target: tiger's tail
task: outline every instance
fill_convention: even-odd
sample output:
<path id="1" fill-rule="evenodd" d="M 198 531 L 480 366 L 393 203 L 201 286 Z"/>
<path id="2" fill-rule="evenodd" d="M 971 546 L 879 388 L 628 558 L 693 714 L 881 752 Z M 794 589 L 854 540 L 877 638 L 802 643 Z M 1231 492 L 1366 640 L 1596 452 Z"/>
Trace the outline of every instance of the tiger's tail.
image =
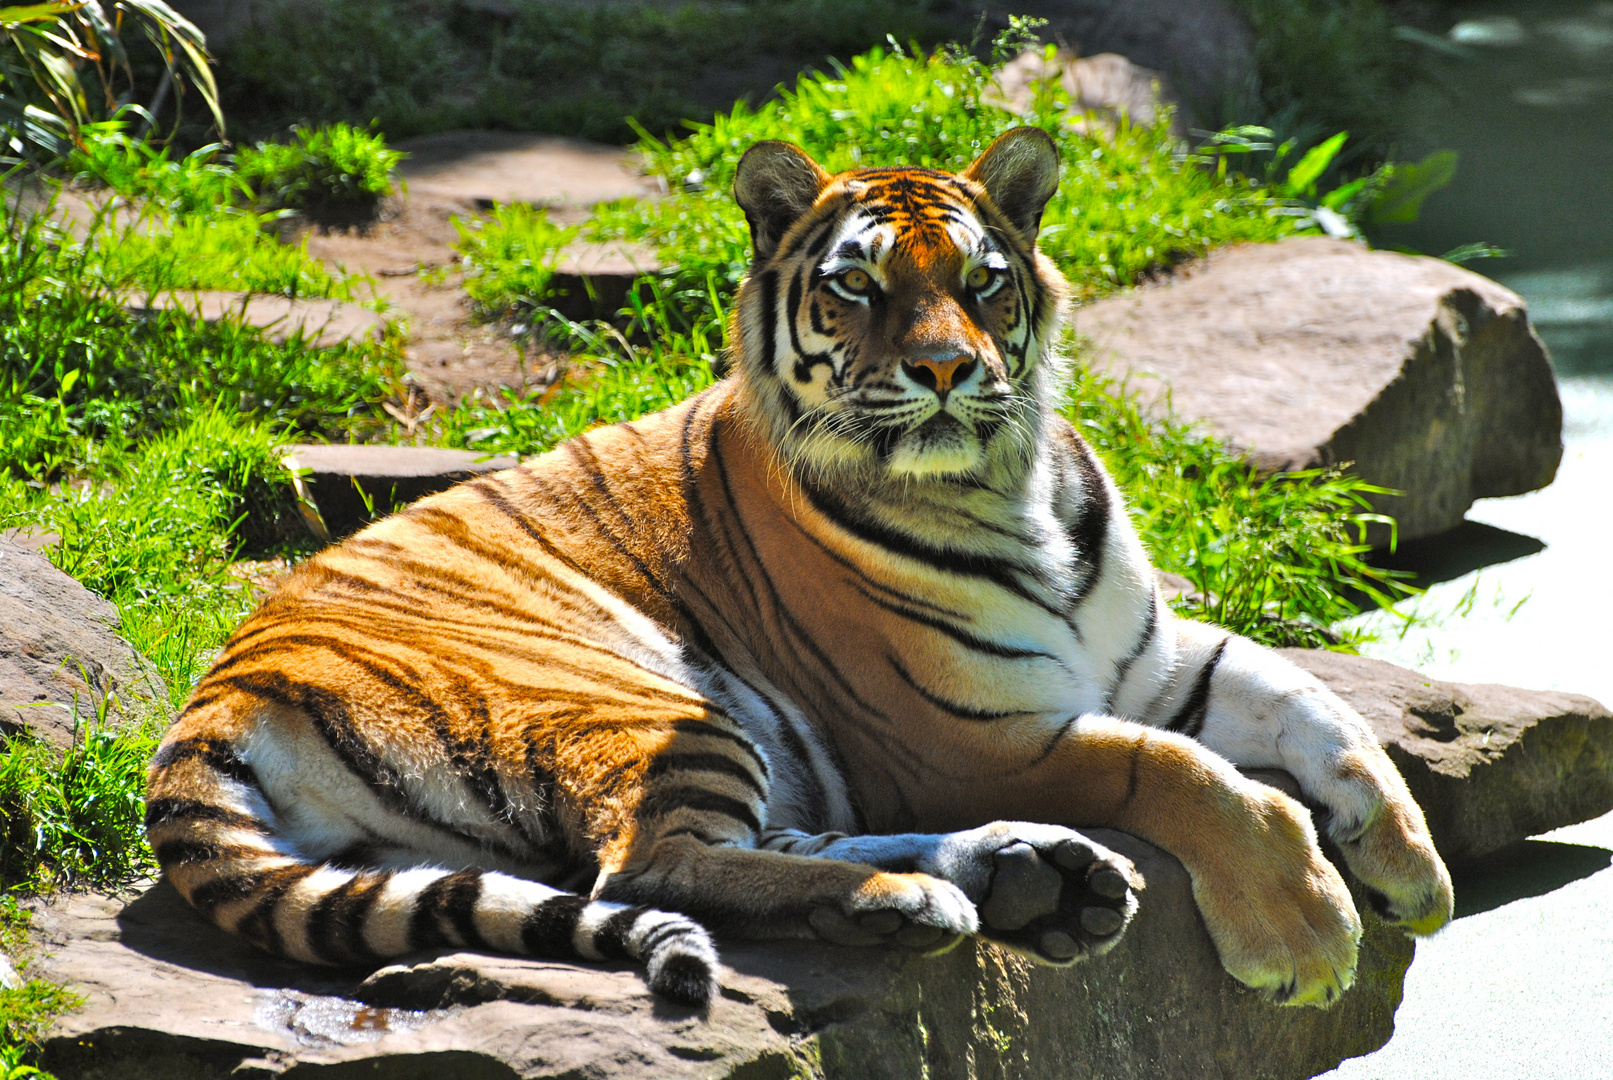
<path id="1" fill-rule="evenodd" d="M 324 964 L 375 964 L 425 948 L 462 947 L 545 957 L 588 960 L 633 959 L 646 967 L 650 989 L 680 1003 L 702 1006 L 715 994 L 717 955 L 706 929 L 684 916 L 651 908 L 590 899 L 492 870 L 419 868 L 397 870 L 360 868 L 304 857 L 277 831 L 275 817 L 248 766 L 221 741 L 202 738 L 167 742 L 153 763 L 146 817 L 147 834 L 160 866 L 185 898 L 218 926 L 275 955 Z"/>

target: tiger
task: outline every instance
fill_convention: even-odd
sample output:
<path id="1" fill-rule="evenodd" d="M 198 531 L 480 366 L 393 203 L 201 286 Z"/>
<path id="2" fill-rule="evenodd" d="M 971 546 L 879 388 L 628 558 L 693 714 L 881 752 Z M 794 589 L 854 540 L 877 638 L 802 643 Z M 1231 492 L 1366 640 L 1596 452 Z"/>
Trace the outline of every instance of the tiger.
<path id="1" fill-rule="evenodd" d="M 146 831 L 165 876 L 204 917 L 268 953 L 317 964 L 368 966 L 421 950 L 456 948 L 641 965 L 651 992 L 696 1009 L 708 1005 L 722 977 L 713 935 L 942 952 L 973 935 L 1055 966 L 1104 954 L 1124 935 L 1145 884 L 1130 861 L 1077 830 L 1104 827 L 1131 833 L 1178 858 L 1224 969 L 1277 1004 L 1328 1006 L 1353 983 L 1363 917 L 1320 842 L 1325 834 L 1384 918 L 1414 935 L 1432 934 L 1452 916 L 1452 885 L 1417 804 L 1363 719 L 1310 675 L 1252 640 L 1172 613 L 1113 480 L 1058 407 L 1070 362 L 1059 339 L 1070 290 L 1036 239 L 1061 171 L 1057 146 L 1042 129 L 1022 126 L 998 137 L 960 174 L 910 166 L 827 171 L 796 145 L 759 141 L 738 162 L 732 190 L 749 226 L 752 262 L 731 308 L 729 373 L 667 411 L 588 431 L 519 464 L 424 498 L 300 564 L 236 631 L 162 740 L 149 771 Z M 1250 769 L 1286 769 L 1304 801 L 1243 775 Z"/>

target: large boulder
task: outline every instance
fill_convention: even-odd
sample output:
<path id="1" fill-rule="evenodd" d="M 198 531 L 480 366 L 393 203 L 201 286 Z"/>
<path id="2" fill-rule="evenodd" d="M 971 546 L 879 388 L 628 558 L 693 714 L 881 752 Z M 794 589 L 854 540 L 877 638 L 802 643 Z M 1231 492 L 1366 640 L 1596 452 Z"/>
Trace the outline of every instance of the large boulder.
<path id="1" fill-rule="evenodd" d="M 1599 817 L 1613 809 L 1613 712 L 1589 697 L 1492 685 L 1466 685 L 1441 682 L 1386 662 L 1325 651 L 1295 649 L 1282 652 L 1321 679 L 1369 721 L 1426 814 L 1437 848 L 1449 863 L 1469 860 L 1549 830 Z"/>
<path id="2" fill-rule="evenodd" d="M 1251 92 L 1256 81 L 1255 37 L 1248 23 L 1231 0 L 989 0 L 951 3 L 951 22 L 960 41 L 977 35 L 986 42 L 1007 25 L 1009 15 L 1030 15 L 1048 20 L 1041 37 L 1058 43 L 1085 57 L 1112 52 L 1165 77 L 1176 89 L 1184 128 L 1213 123 L 1226 102 Z"/>
<path id="3" fill-rule="evenodd" d="M 168 689 L 153 666 L 117 635 L 121 619 L 115 607 L 51 564 L 44 555 L 8 537 L 0 536 L 0 732 L 9 735 L 25 728 L 61 748 L 70 744 L 77 726 L 93 721 L 103 705 L 109 720 L 136 719 L 170 708 Z"/>
<path id="4" fill-rule="evenodd" d="M 1107 298 L 1076 311 L 1074 327 L 1089 343 L 1089 363 L 1129 383 L 1152 409 L 1201 423 L 1268 472 L 1349 462 L 1363 479 L 1405 494 L 1375 497 L 1373 507 L 1396 518 L 1403 540 L 1456 527 L 1474 499 L 1520 494 L 1549 484 L 1562 454 L 1562 412 L 1550 363 L 1519 296 L 1487 279 L 1440 260 L 1372 250 L 1353 242 L 1305 236 L 1275 244 L 1236 245 L 1215 252 L 1159 284 Z"/>
<path id="5" fill-rule="evenodd" d="M 320 970 L 267 958 L 203 922 L 166 883 L 144 890 L 130 902 L 87 895 L 55 899 L 35 919 L 46 938 L 39 973 L 76 986 L 86 1005 L 58 1021 L 45 1046 L 45 1066 L 62 1080 L 194 1080 L 278 1076 L 516 1078 L 905 1080 L 925 1076 L 940 1080 L 1183 1080 L 1232 1075 L 1244 1080 L 1300 1080 L 1382 1045 L 1390 1034 L 1413 944 L 1369 915 L 1357 985 L 1330 1011 L 1272 1006 L 1225 975 L 1193 906 L 1187 874 L 1175 860 L 1128 836 L 1100 831 L 1094 835 L 1133 858 L 1148 881 L 1141 910 L 1122 943 L 1108 957 L 1070 969 L 1037 968 L 992 946 L 969 943 L 940 958 L 797 943 L 725 944 L 721 994 L 706 1017 L 651 997 L 637 971 L 455 952 L 421 955 L 368 974 Z"/>

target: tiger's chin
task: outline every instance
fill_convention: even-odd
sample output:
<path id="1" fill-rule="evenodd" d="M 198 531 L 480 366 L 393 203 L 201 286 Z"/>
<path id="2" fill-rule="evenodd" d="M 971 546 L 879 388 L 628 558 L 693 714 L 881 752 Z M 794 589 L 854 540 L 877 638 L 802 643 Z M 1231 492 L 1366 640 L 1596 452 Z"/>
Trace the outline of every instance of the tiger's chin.
<path id="1" fill-rule="evenodd" d="M 973 474 L 985 463 L 985 449 L 977 435 L 961 423 L 943 413 L 903 435 L 895 444 L 886 462 L 887 471 L 894 477 L 922 479 L 941 479 Z"/>

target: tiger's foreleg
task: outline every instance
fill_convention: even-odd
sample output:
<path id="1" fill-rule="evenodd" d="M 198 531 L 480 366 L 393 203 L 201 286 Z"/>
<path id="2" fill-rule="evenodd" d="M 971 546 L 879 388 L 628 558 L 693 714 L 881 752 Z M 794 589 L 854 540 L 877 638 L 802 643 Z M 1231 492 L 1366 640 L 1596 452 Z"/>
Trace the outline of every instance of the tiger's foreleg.
<path id="1" fill-rule="evenodd" d="M 1372 892 L 1373 904 L 1383 916 L 1414 934 L 1431 934 L 1450 920 L 1453 901 L 1451 879 L 1433 844 L 1422 811 L 1365 720 L 1315 678 L 1281 656 L 1246 639 L 1201 624 L 1178 622 L 1182 672 L 1167 721 L 1242 768 L 1280 768 L 1295 776 L 1306 798 L 1324 809 L 1322 825 L 1352 871 Z"/>
<path id="2" fill-rule="evenodd" d="M 714 929 L 740 937 L 822 939 L 848 944 L 893 944 L 928 952 L 944 950 L 979 927 L 974 904 L 959 887 L 912 864 L 889 868 L 759 846 L 765 835 L 771 768 L 762 754 L 737 725 L 714 710 L 703 720 L 680 720 L 672 736 L 633 784 L 637 794 L 630 811 L 620 819 L 596 822 L 590 829 L 611 835 L 599 849 L 600 874 L 592 895 L 599 899 L 672 908 Z M 592 755 L 585 739 L 572 744 L 569 756 L 584 762 Z"/>
<path id="3" fill-rule="evenodd" d="M 761 845 L 766 850 L 859 863 L 890 871 L 925 873 L 954 883 L 975 905 L 980 917 L 980 935 L 1048 964 L 1062 965 L 1105 953 L 1118 942 L 1137 907 L 1135 892 L 1143 884 L 1129 860 L 1076 832 L 1060 826 L 1020 822 L 999 822 L 953 833 L 844 836 L 834 833 L 813 835 L 793 830 L 777 830 L 764 834 Z M 862 927 L 819 917 L 813 921 L 823 936 L 843 944 L 860 944 L 869 936 Z"/>
<path id="4" fill-rule="evenodd" d="M 1280 1003 L 1327 1005 L 1353 982 L 1361 925 L 1347 886 L 1320 850 L 1308 812 L 1293 798 L 1241 775 L 1232 764 L 1185 736 L 1101 716 L 1082 716 L 1065 724 L 1033 764 L 959 794 L 942 821 L 986 817 L 1117 828 L 1153 843 L 1179 859 L 1190 874 L 1194 896 L 1224 966 L 1234 977 Z"/>

